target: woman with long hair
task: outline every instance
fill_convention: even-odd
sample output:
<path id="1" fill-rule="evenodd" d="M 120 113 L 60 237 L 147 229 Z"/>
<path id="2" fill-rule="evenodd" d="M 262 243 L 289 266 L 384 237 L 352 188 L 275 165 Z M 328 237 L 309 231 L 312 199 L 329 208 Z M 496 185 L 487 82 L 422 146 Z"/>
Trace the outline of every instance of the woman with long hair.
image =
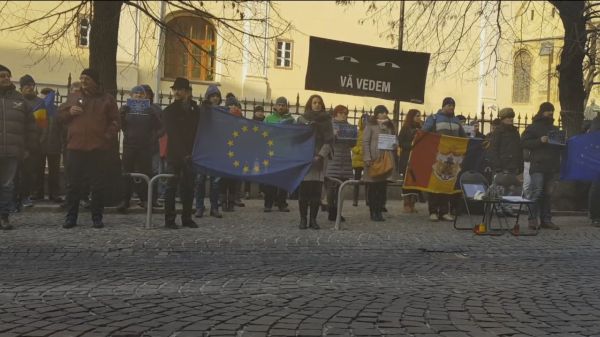
<path id="1" fill-rule="evenodd" d="M 394 159 L 391 160 L 392 169 L 384 174 L 374 176 L 372 170 L 375 163 L 385 155 L 389 155 L 391 159 L 396 149 L 384 148 L 380 148 L 379 143 L 379 139 L 381 135 L 396 135 L 395 129 L 391 121 L 388 117 L 388 109 L 382 105 L 377 105 L 374 110 L 374 114 L 369 120 L 363 135 L 363 157 L 365 168 L 363 179 L 367 184 L 368 188 L 368 196 L 371 221 L 385 221 L 382 215 L 387 191 L 387 180 L 392 174 L 394 170 Z"/>
<path id="2" fill-rule="evenodd" d="M 405 174 L 412 148 L 412 143 L 417 132 L 422 126 L 421 114 L 419 110 L 415 109 L 410 109 L 408 112 L 398 135 L 398 143 L 400 151 L 401 151 L 399 159 L 399 173 Z M 415 204 L 418 198 L 418 191 L 415 190 L 403 189 L 404 213 L 416 213 Z"/>
<path id="3" fill-rule="evenodd" d="M 298 124 L 310 125 L 313 129 L 315 134 L 315 146 L 313 162 L 311 168 L 300 185 L 298 199 L 299 203 L 300 221 L 299 228 L 304 229 L 309 228 L 316 229 L 320 228 L 316 221 L 317 216 L 319 211 L 323 185 L 327 164 L 327 160 L 330 159 L 334 137 L 332 122 L 330 114 L 326 112 L 325 105 L 321 96 L 317 95 L 311 95 L 307 101 L 304 112 L 297 120 Z M 310 207 L 310 221 L 308 221 L 307 214 Z"/>

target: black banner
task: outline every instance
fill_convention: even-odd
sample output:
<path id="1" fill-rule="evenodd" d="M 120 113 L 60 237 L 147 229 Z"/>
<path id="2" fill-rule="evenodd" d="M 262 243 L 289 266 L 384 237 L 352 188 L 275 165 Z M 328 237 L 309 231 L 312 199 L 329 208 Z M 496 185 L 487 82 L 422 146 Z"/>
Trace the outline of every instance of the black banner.
<path id="1" fill-rule="evenodd" d="M 346 94 L 357 96 L 368 96 L 417 103 L 423 103 L 426 80 L 430 54 L 424 53 L 399 51 L 397 50 L 350 43 L 311 36 L 310 41 L 309 57 L 305 85 L 305 89 Z"/>

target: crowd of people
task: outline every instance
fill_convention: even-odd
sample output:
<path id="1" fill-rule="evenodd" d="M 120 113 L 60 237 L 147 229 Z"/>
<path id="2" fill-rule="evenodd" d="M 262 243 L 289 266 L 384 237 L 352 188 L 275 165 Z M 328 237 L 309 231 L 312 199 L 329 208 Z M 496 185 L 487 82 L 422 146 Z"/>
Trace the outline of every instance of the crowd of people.
<path id="1" fill-rule="evenodd" d="M 20 78 L 18 91 L 11 80 L 12 74 L 7 67 L 0 65 L 0 123 L 0 224 L 2 229 L 12 229 L 9 214 L 44 198 L 46 189 L 49 200 L 61 204 L 65 211 L 64 229 L 77 226 L 80 205 L 90 207 L 93 228 L 102 228 L 107 183 L 105 163 L 111 161 L 111 154 L 119 152 L 122 131 L 122 173 L 171 173 L 175 175 L 152 196 L 151 207 L 162 207 L 158 198 L 164 199 L 164 227 L 176 230 L 176 197 L 179 196 L 182 206 L 180 226 L 191 228 L 199 227 L 193 219 L 207 216 L 222 218 L 223 214 L 245 206 L 241 199 L 243 192 L 250 193 L 250 183 L 235 179 L 208 175 L 194 169 L 191 158 L 199 117 L 212 112 L 212 107 L 224 105 L 232 115 L 243 117 L 240 103 L 232 93 L 223 98 L 217 86 L 210 84 L 200 103 L 193 100 L 190 82 L 184 78 L 177 78 L 171 87 L 174 101 L 163 110 L 155 102 L 151 86 L 140 85 L 130 89 L 131 99 L 152 102 L 141 112 L 125 103 L 119 108 L 114 97 L 103 91 L 98 71 L 85 69 L 57 113 L 36 114 L 51 89 L 43 88 L 38 96 L 34 79 L 29 74 Z M 492 183 L 501 176 L 522 177 L 524 196 L 536 202 L 529 213 L 529 228 L 560 229 L 552 222 L 551 197 L 560 170 L 561 148 L 549 137 L 559 129 L 554 125 L 554 106 L 548 102 L 542 103 L 532 122 L 521 135 L 514 123 L 515 111 L 508 107 L 500 110 L 489 134 L 484 135 L 478 130 L 479 121 L 471 122 L 468 134 L 464 117 L 455 115 L 455 100 L 450 97 L 445 98 L 439 111 L 422 120 L 420 110 L 410 109 L 398 132 L 390 119 L 388 109 L 383 105 L 376 106 L 372 115 L 365 114 L 359 119 L 356 137 L 341 137 L 338 131 L 348 124 L 348 108 L 339 104 L 329 112 L 321 95 L 311 95 L 306 103 L 303 113 L 296 120 L 290 112 L 286 97 L 276 98 L 272 113 L 266 116 L 263 106 L 254 107 L 253 120 L 272 125 L 291 123 L 307 125 L 314 129 L 315 145 L 311 167 L 297 190 L 300 229 L 320 229 L 316 216 L 325 204 L 329 221 L 336 221 L 339 183 L 350 178 L 365 181 L 365 200 L 372 222 L 385 221 L 388 182 L 406 171 L 415 135 L 420 130 L 457 137 L 485 138 L 486 150 L 481 170 Z M 460 194 L 421 193 L 415 190 L 403 189 L 403 213 L 417 213 L 416 202 L 427 198 L 429 221 L 454 221 L 462 206 Z M 290 212 L 287 191 L 261 183 L 259 190 L 264 199 L 264 212 Z M 145 183 L 135 183 L 125 174 L 123 178 L 123 196 L 116 210 L 125 213 L 130 208 L 134 190 L 142 208 L 149 202 Z M 590 190 L 590 215 L 593 226 L 600 227 L 600 182 L 595 181 Z M 65 169 L 66 201 L 60 197 L 59 177 L 61 154 Z M 392 147 L 381 147 L 381 136 L 396 138 Z M 600 131 L 600 121 L 597 115 L 591 123 L 590 132 Z M 356 184 L 353 195 L 353 205 L 358 206 L 359 188 Z M 504 216 L 513 216 L 512 210 L 507 206 L 502 208 Z M 204 202 L 207 190 L 210 208 L 207 214 Z M 44 182 L 46 165 L 48 169 L 47 189 Z"/>

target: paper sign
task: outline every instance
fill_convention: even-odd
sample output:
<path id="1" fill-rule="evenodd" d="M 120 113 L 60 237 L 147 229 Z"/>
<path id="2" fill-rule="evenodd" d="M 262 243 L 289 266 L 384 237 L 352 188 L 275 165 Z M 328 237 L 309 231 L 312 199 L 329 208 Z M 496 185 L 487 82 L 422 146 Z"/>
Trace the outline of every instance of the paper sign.
<path id="1" fill-rule="evenodd" d="M 128 99 L 127 100 L 127 105 L 130 109 L 130 113 L 133 114 L 148 114 L 151 104 L 150 100 L 146 99 L 134 99 L 130 98 Z"/>
<path id="2" fill-rule="evenodd" d="M 336 139 L 341 140 L 356 141 L 358 137 L 358 130 L 356 125 L 348 124 L 333 123 L 334 130 L 336 131 Z"/>
<path id="3" fill-rule="evenodd" d="M 397 139 L 395 135 L 383 134 L 379 134 L 378 141 L 378 149 L 381 150 L 395 150 L 396 146 L 396 143 Z"/>

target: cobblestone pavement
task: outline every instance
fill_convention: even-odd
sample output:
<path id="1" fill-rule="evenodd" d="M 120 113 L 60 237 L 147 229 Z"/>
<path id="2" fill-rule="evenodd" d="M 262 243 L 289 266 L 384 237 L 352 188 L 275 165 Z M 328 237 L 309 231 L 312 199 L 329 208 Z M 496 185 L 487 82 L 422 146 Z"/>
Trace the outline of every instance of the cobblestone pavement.
<path id="1" fill-rule="evenodd" d="M 30 212 L 14 216 L 15 231 L 0 232 L 0 336 L 109 336 L 122 337 L 145 336 L 239 336 L 475 336 L 600 336 L 600 229 L 590 227 L 584 217 L 556 217 L 561 231 L 542 231 L 538 237 L 480 237 L 470 232 L 453 230 L 451 223 L 431 223 L 426 220 L 424 204 L 419 215 L 400 215 L 400 204 L 390 202 L 386 223 L 370 223 L 366 208 L 345 206 L 345 231 L 334 231 L 323 213 L 319 217 L 323 230 L 297 230 L 297 205 L 292 201 L 292 213 L 263 213 L 259 201 L 250 201 L 245 209 L 226 214 L 224 219 L 202 218 L 197 229 L 143 229 L 144 214 L 106 215 L 104 229 L 92 229 L 89 214 L 80 215 L 80 226 L 70 230 L 61 229 L 62 213 Z M 161 226 L 161 215 L 155 215 L 154 222 Z"/>

